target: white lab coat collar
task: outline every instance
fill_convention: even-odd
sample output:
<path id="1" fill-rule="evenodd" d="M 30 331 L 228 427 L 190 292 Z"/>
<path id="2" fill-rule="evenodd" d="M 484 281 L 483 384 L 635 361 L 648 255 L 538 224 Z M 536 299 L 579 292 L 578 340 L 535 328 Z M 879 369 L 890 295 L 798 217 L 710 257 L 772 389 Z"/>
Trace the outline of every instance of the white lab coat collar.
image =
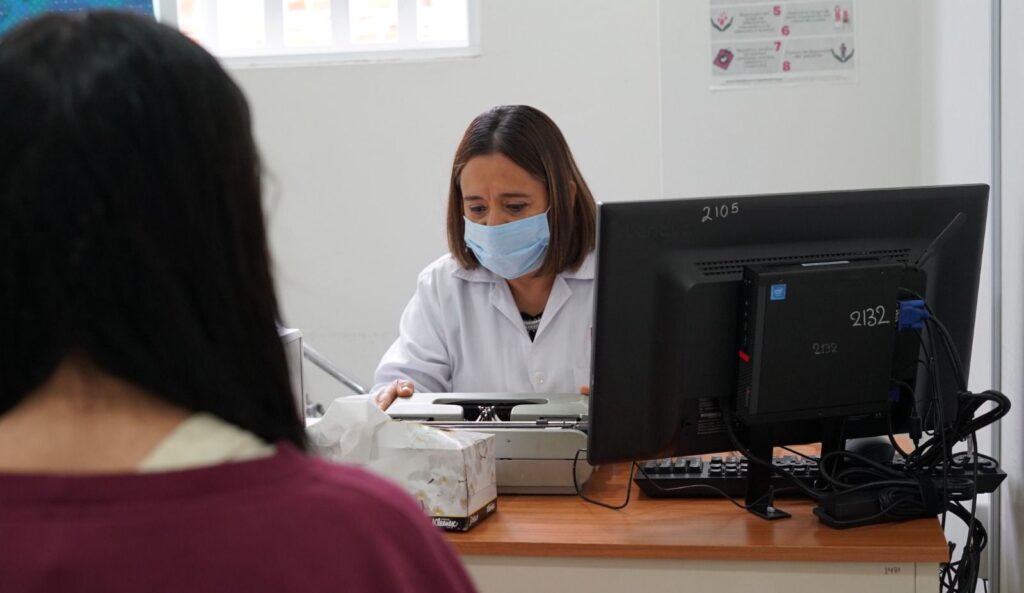
<path id="1" fill-rule="evenodd" d="M 490 297 L 490 304 L 519 329 L 523 327 L 521 314 L 504 279 L 480 265 L 474 269 L 457 268 L 453 273 L 454 276 L 471 282 L 492 282 L 493 286 Z M 546 326 L 550 324 L 560 310 L 570 298 L 573 291 L 566 279 L 592 280 L 594 276 L 594 256 L 591 252 L 578 269 L 562 272 L 556 276 L 535 340 L 543 334 Z"/>

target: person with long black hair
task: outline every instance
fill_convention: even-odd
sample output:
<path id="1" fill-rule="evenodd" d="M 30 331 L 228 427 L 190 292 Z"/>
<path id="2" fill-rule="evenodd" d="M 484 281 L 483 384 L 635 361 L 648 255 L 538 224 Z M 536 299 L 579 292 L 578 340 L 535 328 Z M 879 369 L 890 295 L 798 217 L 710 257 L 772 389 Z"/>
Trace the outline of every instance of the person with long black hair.
<path id="1" fill-rule="evenodd" d="M 121 12 L 42 16 L 0 36 L 0 327 L 4 328 L 0 360 L 0 589 L 7 591 L 313 591 L 469 591 L 473 588 L 454 554 L 410 497 L 378 477 L 307 456 L 303 424 L 293 404 L 283 349 L 276 330 L 278 307 L 273 287 L 261 200 L 261 171 L 246 99 L 213 57 L 178 32 L 145 18 Z"/>

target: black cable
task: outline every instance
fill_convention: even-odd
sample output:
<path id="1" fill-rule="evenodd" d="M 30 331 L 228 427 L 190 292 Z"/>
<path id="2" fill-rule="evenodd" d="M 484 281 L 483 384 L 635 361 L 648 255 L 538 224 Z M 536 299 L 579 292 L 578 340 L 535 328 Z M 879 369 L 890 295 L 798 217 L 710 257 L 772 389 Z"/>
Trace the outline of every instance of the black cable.
<path id="1" fill-rule="evenodd" d="M 710 490 L 715 492 L 742 510 L 750 510 L 751 506 L 740 503 L 720 488 L 707 484 L 698 484 L 669 488 L 665 488 L 652 479 L 643 467 L 635 462 L 631 463 L 629 479 L 625 500 L 621 504 L 615 505 L 592 499 L 583 493 L 576 477 L 576 469 L 580 453 L 586 453 L 586 449 L 578 449 L 574 457 L 573 466 L 573 484 L 577 496 L 589 503 L 613 510 L 620 510 L 626 507 L 630 501 L 634 475 L 637 470 L 658 490 L 667 493 L 672 493 L 684 490 L 701 488 Z M 789 489 L 780 489 L 774 492 L 783 492 Z M 769 492 L 764 495 L 762 499 L 773 493 Z M 760 498 L 755 504 L 761 501 Z"/>
<path id="2" fill-rule="evenodd" d="M 584 494 L 581 487 L 578 482 L 576 470 L 580 454 L 586 452 L 586 449 L 578 449 L 575 455 L 572 466 L 572 475 L 574 488 L 576 493 L 580 498 L 589 503 L 613 510 L 619 510 L 626 507 L 630 501 L 635 470 L 637 466 L 636 462 L 631 462 L 627 485 L 625 500 L 620 505 L 614 505 L 593 499 Z"/>
<path id="3" fill-rule="evenodd" d="M 637 468 L 653 487 L 659 491 L 666 494 L 671 494 L 692 489 L 705 489 L 710 490 L 718 494 L 737 507 L 743 510 L 750 510 L 754 505 L 748 505 L 739 502 L 734 498 L 723 490 L 715 486 L 708 484 L 696 484 L 666 488 L 657 483 L 657 480 L 651 477 L 646 471 L 643 466 L 638 464 Z M 771 492 L 764 495 L 754 503 L 755 505 L 768 496 L 772 494 Z M 773 492 L 780 493 L 793 489 L 778 489 Z"/>
<path id="4" fill-rule="evenodd" d="M 887 436 L 890 443 L 902 459 L 906 460 L 909 454 L 902 449 L 895 437 L 892 425 L 892 421 L 891 406 L 885 410 L 886 419 L 888 431 Z M 912 410 L 916 410 L 916 406 L 914 402 L 911 402 Z M 911 395 L 914 390 L 910 390 Z"/>
<path id="5" fill-rule="evenodd" d="M 937 375 L 934 371 L 935 367 L 934 349 L 934 345 L 930 348 L 928 343 L 924 339 L 921 331 L 915 331 L 914 333 L 918 339 L 921 349 L 925 357 L 924 361 L 918 358 L 918 364 L 924 367 L 928 375 L 933 394 L 933 400 L 937 400 L 938 396 L 937 390 L 938 388 Z M 929 426 L 934 426 L 939 423 L 932 422 L 932 416 L 936 411 L 935 401 L 927 400 L 927 405 L 922 422 L 922 426 L 926 435 Z M 917 414 L 916 399 L 914 400 L 912 411 L 912 417 Z M 914 439 L 914 443 L 916 448 L 918 444 L 918 440 Z"/>
<path id="6" fill-rule="evenodd" d="M 958 464 L 957 459 L 959 457 L 975 457 L 989 461 L 993 463 L 995 467 L 999 467 L 999 463 L 997 459 L 991 456 L 974 451 L 972 456 L 965 453 L 954 454 L 953 465 L 954 468 L 958 468 L 965 467 Z"/>
<path id="7" fill-rule="evenodd" d="M 950 562 L 946 567 L 947 582 L 950 589 L 958 591 L 975 591 L 980 565 L 980 554 L 984 547 L 987 537 L 982 526 L 976 519 L 977 503 L 977 489 L 975 488 L 972 496 L 970 513 L 965 517 L 960 511 L 964 508 L 958 502 L 953 512 L 964 521 L 968 529 L 967 536 L 959 560 Z M 971 447 L 970 455 L 975 453 L 977 448 L 976 434 L 972 434 L 969 443 Z M 977 480 L 979 458 L 974 455 L 974 479 Z"/>
<path id="8" fill-rule="evenodd" d="M 755 463 L 763 467 L 767 467 L 770 471 L 779 475 L 791 482 L 813 500 L 818 500 L 823 493 L 805 484 L 794 475 L 776 466 L 770 461 L 765 461 L 754 455 L 742 444 L 736 435 L 734 430 L 731 411 L 728 405 L 722 405 L 721 409 L 723 416 L 723 422 L 727 433 L 735 449 L 743 454 L 751 463 Z"/>
<path id="9" fill-rule="evenodd" d="M 970 519 L 968 526 L 968 533 L 961 556 L 961 562 L 964 558 L 964 555 L 970 554 L 973 560 L 975 553 L 975 531 L 978 492 L 978 488 L 975 486 L 973 493 L 971 504 Z M 973 562 L 969 565 L 968 578 L 972 578 L 976 585 L 978 571 L 980 567 L 978 563 Z M 974 454 L 973 473 L 973 481 L 977 485 L 979 466 L 979 462 L 978 457 Z M 970 441 L 971 447 L 969 452 L 973 453 L 977 453 L 977 438 L 976 433 L 971 433 L 971 437 Z M 978 550 L 978 560 L 980 563 L 980 550 Z"/>
<path id="10" fill-rule="evenodd" d="M 926 321 L 926 324 L 937 329 L 943 344 L 945 350 L 953 367 L 954 374 L 960 391 L 967 391 L 967 386 L 962 361 L 957 351 L 951 335 L 945 325 L 936 317 L 925 302 L 926 309 L 929 313 L 929 317 Z"/>
<path id="11" fill-rule="evenodd" d="M 868 525 L 889 514 L 897 507 L 906 503 L 898 500 L 874 515 L 862 518 L 849 520 L 830 520 L 830 524 L 848 527 Z"/>
<path id="12" fill-rule="evenodd" d="M 944 569 L 946 578 L 942 581 L 948 590 L 960 592 L 972 592 L 976 589 L 977 575 L 980 567 L 981 553 L 987 545 L 987 533 L 984 528 L 963 505 L 957 502 L 950 506 L 950 511 L 968 525 L 968 540 L 972 542 L 969 548 L 966 544 L 959 560 L 950 562 Z"/>
<path id="13" fill-rule="evenodd" d="M 952 457 L 951 444 L 947 442 L 947 425 L 945 421 L 945 406 L 941 397 L 941 387 L 939 383 L 939 375 L 935 359 L 937 351 L 934 338 L 934 334 L 929 324 L 927 334 L 931 349 L 930 366 L 933 399 L 935 406 L 942 447 L 942 460 L 943 484 L 948 483 L 948 466 Z M 949 504 L 947 489 L 943 487 L 942 491 L 943 501 L 943 511 L 941 519 L 941 526 L 945 529 L 947 515 L 946 510 Z M 929 312 L 929 320 L 932 319 L 930 310 L 925 303 L 926 308 Z"/>
<path id="14" fill-rule="evenodd" d="M 863 455 L 849 451 L 843 450 L 829 452 L 822 456 L 821 461 L 834 457 L 849 458 L 865 464 L 870 468 L 883 475 L 889 479 L 901 477 L 903 474 L 889 466 L 877 462 Z M 819 475 L 831 480 L 831 471 L 821 465 L 819 467 Z M 864 471 L 866 468 L 854 468 L 845 468 L 840 471 L 841 474 L 845 472 L 856 471 Z"/>
<path id="15" fill-rule="evenodd" d="M 817 463 L 819 462 L 819 458 L 817 458 L 805 454 L 790 448 L 790 447 L 784 446 L 778 447 L 787 451 L 810 461 Z"/>
<path id="16" fill-rule="evenodd" d="M 950 359 L 958 384 L 960 391 L 967 391 L 966 380 L 962 362 L 956 349 L 951 334 L 945 326 L 936 316 L 925 298 L 920 294 L 913 290 L 900 287 L 900 290 L 904 291 L 922 302 L 925 309 L 929 316 L 925 321 L 926 324 L 930 323 L 938 328 L 939 332 L 942 337 L 945 349 Z"/>
<path id="17" fill-rule="evenodd" d="M 926 305 L 927 312 L 925 332 L 916 332 L 923 360 L 918 360 L 930 384 L 924 419 L 930 437 L 922 443 L 915 440 L 915 448 L 908 453 L 899 446 L 892 429 L 892 409 L 887 410 L 886 418 L 889 441 L 904 460 L 902 471 L 850 452 L 839 451 L 823 453 L 819 462 L 819 477 L 834 489 L 829 501 L 858 492 L 862 501 L 866 491 L 877 492 L 866 496 L 876 501 L 875 512 L 861 517 L 832 519 L 829 524 L 846 527 L 886 520 L 900 520 L 932 515 L 941 510 L 944 519 L 947 512 L 964 521 L 969 531 L 958 560 L 942 565 L 941 590 L 963 592 L 975 590 L 981 555 L 987 543 L 987 534 L 977 517 L 977 501 L 982 461 L 989 470 L 998 469 L 998 460 L 977 451 L 977 431 L 997 421 L 1008 413 L 1011 402 L 1001 392 L 991 390 L 976 394 L 966 390 L 966 375 L 950 332 Z M 954 377 L 956 385 L 944 386 L 940 381 L 938 353 L 942 351 Z M 955 416 L 947 419 L 947 389 L 956 389 Z M 967 453 L 953 453 L 953 445 L 968 439 L 970 448 Z M 914 394 L 914 388 L 894 378 L 892 384 Z M 833 459 L 846 461 L 837 468 L 828 461 Z M 970 472 L 966 475 L 951 476 L 951 470 Z M 914 401 L 911 408 L 912 419 L 917 414 L 917 407 Z M 991 404 L 991 409 L 977 415 L 985 404 Z M 956 546 L 951 544 L 951 559 Z"/>
<path id="18" fill-rule="evenodd" d="M 933 437 L 917 448 L 906 460 L 908 469 L 929 474 L 940 468 L 943 475 L 941 491 L 944 499 L 944 509 L 964 521 L 967 527 L 967 535 L 959 559 L 943 565 L 940 584 L 943 591 L 974 592 L 977 586 L 981 555 L 987 544 L 987 533 L 977 517 L 977 502 L 981 460 L 987 461 L 994 469 L 998 469 L 998 460 L 978 452 L 976 431 L 999 420 L 1008 413 L 1011 404 L 1004 394 L 991 390 L 976 394 L 967 390 L 964 368 L 950 333 L 925 303 L 929 316 L 926 321 L 932 353 L 936 352 L 934 336 L 938 335 L 950 364 L 958 390 L 956 399 L 957 415 L 947 424 L 942 417 L 944 410 L 938 389 L 933 389 L 938 405 L 936 412 L 938 420 Z M 962 470 L 970 463 L 970 478 L 950 478 L 948 473 L 951 468 Z M 962 440 L 968 440 L 969 448 L 967 453 L 953 454 L 951 444 Z M 937 385 L 937 370 L 933 368 L 929 370 L 931 380 Z M 993 407 L 978 417 L 977 413 L 988 402 Z M 970 500 L 970 510 L 966 509 L 960 500 Z M 950 500 L 950 491 L 956 492 L 956 500 Z M 956 545 L 950 544 L 951 559 Z"/>

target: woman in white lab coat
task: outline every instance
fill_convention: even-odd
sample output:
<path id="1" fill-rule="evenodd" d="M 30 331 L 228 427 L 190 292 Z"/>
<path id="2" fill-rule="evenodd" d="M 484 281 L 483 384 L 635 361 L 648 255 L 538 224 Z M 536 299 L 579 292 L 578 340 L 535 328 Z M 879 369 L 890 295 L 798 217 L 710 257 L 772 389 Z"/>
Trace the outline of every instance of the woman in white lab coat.
<path id="1" fill-rule="evenodd" d="M 396 397 L 420 392 L 490 392 L 551 393 L 588 392 L 595 261 L 596 204 L 559 129 L 547 115 L 529 106 L 497 106 L 476 117 L 467 128 L 454 157 L 447 210 L 448 253 L 420 272 L 415 293 L 401 317 L 399 335 L 378 365 L 373 391 L 381 408 L 387 408 Z"/>

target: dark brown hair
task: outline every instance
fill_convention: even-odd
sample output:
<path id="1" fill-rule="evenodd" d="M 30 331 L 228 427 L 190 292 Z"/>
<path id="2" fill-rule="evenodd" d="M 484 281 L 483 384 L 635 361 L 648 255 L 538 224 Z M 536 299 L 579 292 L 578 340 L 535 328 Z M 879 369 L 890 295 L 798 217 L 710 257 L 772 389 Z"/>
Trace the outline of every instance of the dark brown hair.
<path id="1" fill-rule="evenodd" d="M 537 275 L 556 274 L 565 270 L 578 268 L 595 246 L 596 226 L 596 203 L 575 162 L 564 136 L 549 117 L 535 108 L 523 105 L 496 106 L 479 115 L 470 123 L 456 151 L 451 174 L 448 205 L 447 230 L 449 248 L 454 258 L 465 268 L 476 268 L 480 263 L 467 247 L 464 238 L 464 209 L 460 178 L 464 165 L 474 157 L 501 153 L 546 185 L 549 201 L 550 241 L 544 262 L 537 271 Z M 576 189 L 574 197 L 572 191 L 573 183 Z"/>

